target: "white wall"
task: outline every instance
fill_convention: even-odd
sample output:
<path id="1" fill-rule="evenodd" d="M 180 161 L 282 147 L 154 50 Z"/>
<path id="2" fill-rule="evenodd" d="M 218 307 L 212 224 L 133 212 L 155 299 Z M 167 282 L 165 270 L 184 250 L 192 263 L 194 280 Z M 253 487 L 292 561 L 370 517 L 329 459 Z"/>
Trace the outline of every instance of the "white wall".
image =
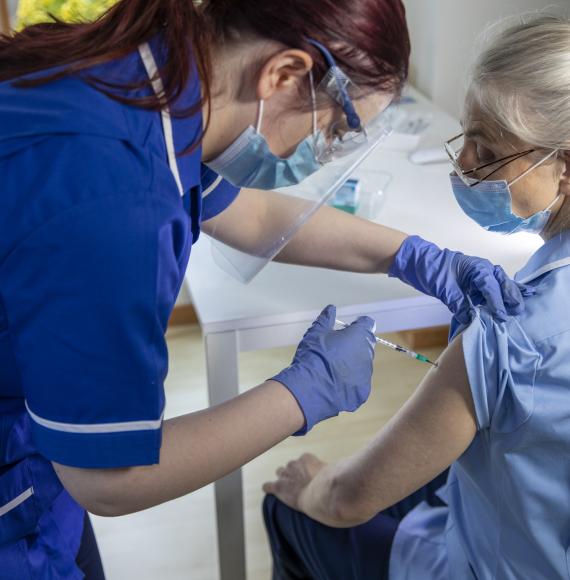
<path id="1" fill-rule="evenodd" d="M 487 25 L 507 16 L 511 16 L 539 9 L 570 10 L 570 0 L 479 0 L 475 2 L 470 0 L 403 0 L 407 9 L 412 45 L 411 80 L 418 88 L 452 115 L 459 117 L 465 93 L 468 68 L 475 54 L 475 42 Z"/>

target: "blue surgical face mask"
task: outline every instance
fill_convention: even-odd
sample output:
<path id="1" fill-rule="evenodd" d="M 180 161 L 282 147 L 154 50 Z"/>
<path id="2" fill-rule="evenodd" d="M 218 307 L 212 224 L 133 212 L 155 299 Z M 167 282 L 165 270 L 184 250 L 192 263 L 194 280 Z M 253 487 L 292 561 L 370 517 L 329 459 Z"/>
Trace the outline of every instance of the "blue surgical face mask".
<path id="1" fill-rule="evenodd" d="M 465 214 L 486 230 L 507 235 L 520 232 L 540 234 L 544 229 L 551 216 L 551 209 L 556 203 L 560 196 L 556 197 L 545 209 L 525 218 L 519 216 L 514 213 L 512 207 L 512 197 L 510 186 L 554 154 L 556 150 L 510 184 L 503 180 L 494 180 L 482 181 L 470 186 L 466 185 L 460 177 L 455 174 L 451 174 L 451 183 L 454 195 Z"/>
<path id="2" fill-rule="evenodd" d="M 324 139 L 322 132 L 317 130 L 316 115 L 316 102 L 312 75 L 310 75 L 311 89 L 313 105 L 313 134 L 300 143 L 293 154 L 286 158 L 281 158 L 272 153 L 266 140 L 260 131 L 263 117 L 264 102 L 260 100 L 257 128 L 250 126 L 237 138 L 232 145 L 217 158 L 207 164 L 210 168 L 237 187 L 269 190 L 296 185 L 320 169 L 321 165 L 317 159 L 316 152 Z"/>

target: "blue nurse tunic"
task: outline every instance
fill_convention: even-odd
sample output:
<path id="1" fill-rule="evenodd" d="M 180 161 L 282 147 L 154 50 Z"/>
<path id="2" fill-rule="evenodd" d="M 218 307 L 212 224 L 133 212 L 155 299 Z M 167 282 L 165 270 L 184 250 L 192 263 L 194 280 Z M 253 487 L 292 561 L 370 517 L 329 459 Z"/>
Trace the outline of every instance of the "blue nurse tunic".
<path id="1" fill-rule="evenodd" d="M 159 463 L 164 399 L 163 383 L 167 372 L 168 357 L 164 333 L 188 263 L 191 247 L 199 236 L 200 224 L 228 207 L 239 191 L 201 164 L 201 148 L 178 158 L 174 169 L 168 164 L 168 146 L 160 114 L 120 103 L 103 94 L 82 74 L 32 88 L 15 88 L 10 81 L 0 85 L 0 579 L 43 578 L 73 579 L 84 577 L 75 564 L 85 512 L 61 486 L 50 461 L 83 468 L 111 468 Z M 92 69 L 87 73 L 110 83 L 123 84 L 148 78 L 141 56 L 137 51 L 127 57 Z M 203 130 L 201 113 L 185 118 L 172 118 L 173 147 L 179 153 L 195 142 Z M 195 72 L 175 108 L 186 108 L 200 99 L 200 85 Z M 158 65 L 166 58 L 158 40 L 150 44 Z M 142 90 L 113 89 L 132 96 L 149 94 Z"/>

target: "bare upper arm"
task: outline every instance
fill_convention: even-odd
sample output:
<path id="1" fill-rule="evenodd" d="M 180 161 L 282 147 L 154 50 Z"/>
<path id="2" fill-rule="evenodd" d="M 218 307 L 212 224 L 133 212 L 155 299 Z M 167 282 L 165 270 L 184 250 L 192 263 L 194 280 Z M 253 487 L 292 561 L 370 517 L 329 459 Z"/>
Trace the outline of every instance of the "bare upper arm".
<path id="1" fill-rule="evenodd" d="M 268 198 L 271 192 L 267 192 L 251 189 L 242 189 L 236 199 L 224 210 L 212 218 L 202 222 L 201 229 L 207 234 L 231 246 L 241 249 L 247 250 L 248 246 L 254 243 L 260 234 L 267 208 Z"/>
<path id="2" fill-rule="evenodd" d="M 206 221 L 202 222 L 201 227 L 204 232 L 214 238 L 230 246 L 247 253 L 258 255 L 260 249 L 266 250 L 274 244 L 276 238 L 283 237 L 287 235 L 299 217 L 310 209 L 313 203 L 301 198 L 272 191 L 259 190 L 246 188 L 241 190 L 239 195 L 229 207 L 216 216 Z"/>
<path id="3" fill-rule="evenodd" d="M 476 417 L 463 354 L 461 335 L 451 343 L 439 360 L 439 366 L 428 373 L 414 394 L 403 407 L 366 447 L 356 454 L 339 464 L 338 489 L 344 498 L 338 501 L 357 514 L 357 519 L 365 521 L 381 510 L 406 497 L 433 479 L 455 461 L 470 445 L 476 433 Z"/>
<path id="4" fill-rule="evenodd" d="M 52 462 L 55 471 L 61 483 L 72 497 L 89 512 L 102 516 L 115 516 L 124 514 L 117 507 L 116 497 L 118 488 L 125 489 L 121 482 L 126 473 L 137 468 L 124 468 L 92 469 L 72 467 Z"/>

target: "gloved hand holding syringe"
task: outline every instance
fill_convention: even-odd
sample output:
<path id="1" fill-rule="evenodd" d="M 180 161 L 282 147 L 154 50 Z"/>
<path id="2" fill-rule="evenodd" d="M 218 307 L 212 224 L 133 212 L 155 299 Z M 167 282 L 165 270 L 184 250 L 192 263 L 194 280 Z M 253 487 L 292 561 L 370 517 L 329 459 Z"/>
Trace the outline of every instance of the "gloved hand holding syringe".
<path id="1" fill-rule="evenodd" d="M 411 350 L 386 340 L 375 335 L 376 342 L 393 350 L 401 353 L 407 356 L 416 360 L 430 364 L 437 368 L 438 364 L 433 362 L 425 356 L 417 353 Z M 345 328 L 349 326 L 348 324 L 336 319 L 335 324 L 341 328 Z"/>

